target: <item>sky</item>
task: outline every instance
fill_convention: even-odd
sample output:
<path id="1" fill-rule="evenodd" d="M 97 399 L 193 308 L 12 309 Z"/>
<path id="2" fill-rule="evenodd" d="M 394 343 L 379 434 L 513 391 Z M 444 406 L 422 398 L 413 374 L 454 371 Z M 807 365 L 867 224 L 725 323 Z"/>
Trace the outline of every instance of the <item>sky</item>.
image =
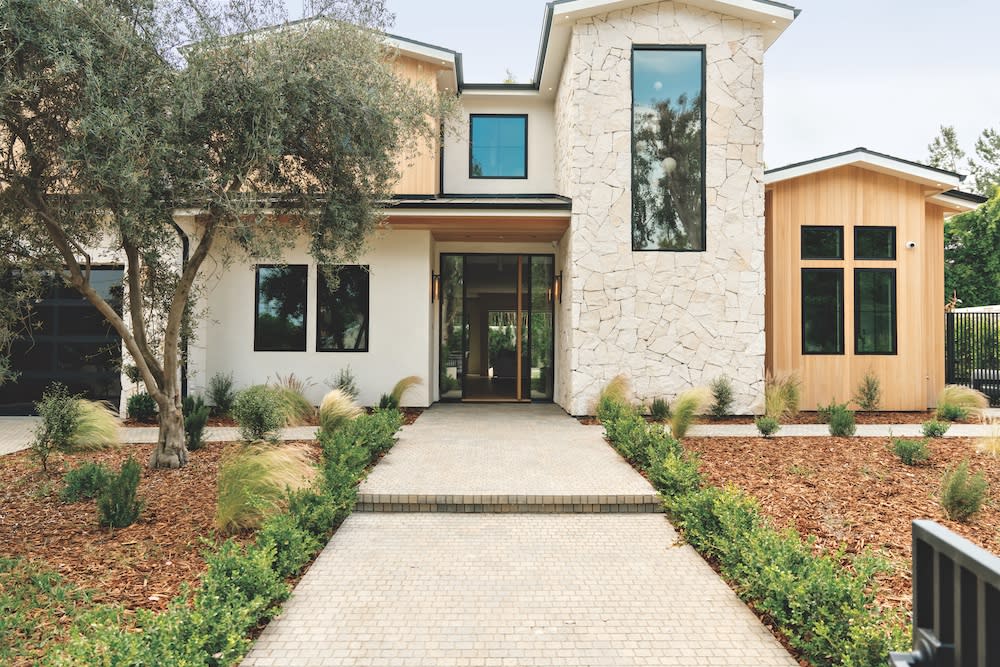
<path id="1" fill-rule="evenodd" d="M 996 58 L 996 25 L 1000 24 L 1000 4 L 995 0 L 788 0 L 803 12 L 765 55 L 765 163 L 771 168 L 860 146 L 917 161 L 927 160 L 927 146 L 942 124 L 955 126 L 962 146 L 970 153 L 976 138 L 986 127 L 1000 128 L 1000 58 Z M 396 16 L 393 33 L 462 52 L 466 82 L 500 82 L 509 69 L 520 83 L 530 81 L 534 72 L 545 0 L 385 0 Z M 300 0 L 286 0 L 293 15 L 299 11 Z"/>

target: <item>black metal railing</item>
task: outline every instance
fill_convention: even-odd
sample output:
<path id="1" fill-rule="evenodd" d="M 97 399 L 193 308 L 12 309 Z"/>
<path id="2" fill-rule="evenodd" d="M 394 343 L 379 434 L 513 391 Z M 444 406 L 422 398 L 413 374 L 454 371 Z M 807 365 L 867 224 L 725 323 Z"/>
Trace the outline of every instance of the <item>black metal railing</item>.
<path id="1" fill-rule="evenodd" d="M 1000 664 L 1000 559 L 933 521 L 917 520 L 912 525 L 913 553 L 913 651 L 909 653 L 891 653 L 888 662 L 891 667 L 995 667 Z"/>
<path id="2" fill-rule="evenodd" d="M 1000 403 L 1000 312 L 951 312 L 946 314 L 946 370 L 946 383 L 966 385 L 981 391 L 990 397 L 992 404 Z"/>

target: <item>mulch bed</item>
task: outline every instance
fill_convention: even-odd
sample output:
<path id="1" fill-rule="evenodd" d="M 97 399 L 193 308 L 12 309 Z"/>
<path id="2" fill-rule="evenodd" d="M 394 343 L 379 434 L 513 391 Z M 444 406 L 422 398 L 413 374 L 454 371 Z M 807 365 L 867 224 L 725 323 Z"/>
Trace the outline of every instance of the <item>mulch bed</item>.
<path id="1" fill-rule="evenodd" d="M 415 422 L 419 416 L 423 413 L 424 408 L 416 408 L 406 407 L 400 408 L 404 421 L 404 425 L 409 425 Z M 208 419 L 206 425 L 210 427 L 236 427 L 239 425 L 230 417 L 217 417 L 213 416 Z M 122 425 L 132 427 L 148 427 L 157 425 L 157 421 L 149 422 L 142 422 L 131 419 L 124 419 Z M 318 426 L 318 420 L 313 419 L 306 425 Z M 371 407 L 366 410 L 371 413 Z"/>
<path id="2" fill-rule="evenodd" d="M 892 452 L 887 438 L 686 438 L 683 445 L 701 454 L 702 470 L 713 485 L 734 484 L 759 500 L 765 513 L 781 527 L 792 526 L 802 534 L 815 536 L 817 549 L 834 549 L 843 544 L 851 554 L 869 548 L 880 552 L 894 564 L 894 571 L 883 578 L 879 596 L 883 603 L 910 608 L 911 602 L 910 562 L 911 554 L 910 522 L 917 518 L 932 519 L 992 552 L 1000 553 L 1000 460 L 976 451 L 975 440 L 960 438 L 930 440 L 931 459 L 920 466 L 905 466 Z M 938 501 L 938 491 L 944 470 L 966 458 L 971 460 L 971 471 L 984 470 L 994 495 L 966 524 L 947 520 Z"/>
<path id="3" fill-rule="evenodd" d="M 855 419 L 857 424 L 921 424 L 936 417 L 933 411 L 897 412 L 860 412 L 855 412 Z M 750 425 L 754 424 L 755 417 L 750 415 L 732 415 L 719 418 L 708 416 L 698 416 L 693 423 L 706 425 L 717 424 L 741 424 Z M 803 411 L 794 415 L 782 419 L 781 424 L 823 424 L 816 411 Z M 597 425 L 601 422 L 594 416 L 582 416 L 577 419 L 585 425 Z M 975 417 L 969 417 L 956 423 L 979 423 L 979 419 Z M 653 421 L 648 415 L 646 420 Z"/>

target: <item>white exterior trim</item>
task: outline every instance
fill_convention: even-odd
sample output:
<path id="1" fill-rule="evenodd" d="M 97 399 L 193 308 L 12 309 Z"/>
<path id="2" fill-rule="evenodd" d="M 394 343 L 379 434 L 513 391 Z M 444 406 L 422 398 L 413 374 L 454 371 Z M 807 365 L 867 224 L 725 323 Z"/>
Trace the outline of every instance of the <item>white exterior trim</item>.
<path id="1" fill-rule="evenodd" d="M 958 188 L 964 177 L 897 159 L 885 155 L 874 153 L 862 147 L 848 152 L 776 169 L 765 172 L 763 182 L 768 185 L 844 166 L 857 166 L 923 184 L 940 192 Z"/>
<path id="2" fill-rule="evenodd" d="M 956 197 L 945 192 L 928 198 L 929 202 L 942 206 L 951 210 L 947 215 L 952 215 L 977 209 L 981 204 L 975 203 L 962 198 Z"/>

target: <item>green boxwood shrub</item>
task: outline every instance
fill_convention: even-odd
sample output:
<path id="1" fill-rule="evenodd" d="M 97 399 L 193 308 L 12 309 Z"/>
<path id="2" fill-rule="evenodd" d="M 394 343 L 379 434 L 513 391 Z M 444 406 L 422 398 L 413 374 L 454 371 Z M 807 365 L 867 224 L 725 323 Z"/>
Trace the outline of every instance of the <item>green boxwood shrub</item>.
<path id="1" fill-rule="evenodd" d="M 922 432 L 925 437 L 932 438 L 940 438 L 950 429 L 950 422 L 939 421 L 935 419 L 926 421 L 922 423 Z"/>
<path id="2" fill-rule="evenodd" d="M 275 388 L 265 385 L 255 385 L 245 389 L 237 394 L 231 409 L 232 415 L 238 425 L 241 438 L 250 441 L 260 440 L 272 436 L 285 425 L 285 418 L 283 398 Z"/>
<path id="3" fill-rule="evenodd" d="M 129 418 L 137 421 L 146 423 L 154 421 L 157 413 L 157 406 L 155 401 L 151 395 L 145 392 L 140 392 L 132 395 L 128 398 L 126 406 L 126 413 Z"/>
<path id="4" fill-rule="evenodd" d="M 762 416 L 755 419 L 755 425 L 758 431 L 764 438 L 768 438 L 780 429 L 780 424 L 776 418 L 766 416 Z"/>

